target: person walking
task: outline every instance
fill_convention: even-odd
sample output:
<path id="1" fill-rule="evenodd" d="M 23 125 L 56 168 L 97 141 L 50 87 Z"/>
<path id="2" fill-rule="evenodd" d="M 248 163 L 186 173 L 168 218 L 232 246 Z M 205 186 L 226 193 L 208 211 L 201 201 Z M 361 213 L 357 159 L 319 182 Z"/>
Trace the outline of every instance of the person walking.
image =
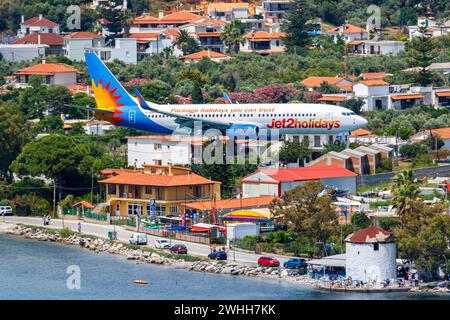
<path id="1" fill-rule="evenodd" d="M 81 222 L 78 222 L 78 233 L 81 233 Z"/>
<path id="2" fill-rule="evenodd" d="M 419 281 L 418 273 L 416 272 L 414 276 L 414 279 L 415 287 L 418 287 Z"/>

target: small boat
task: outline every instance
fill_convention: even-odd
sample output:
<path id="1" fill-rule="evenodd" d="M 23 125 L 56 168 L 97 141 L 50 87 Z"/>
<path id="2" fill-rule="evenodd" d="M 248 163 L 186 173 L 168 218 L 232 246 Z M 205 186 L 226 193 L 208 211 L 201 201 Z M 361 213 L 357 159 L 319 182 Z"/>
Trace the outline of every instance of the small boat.
<path id="1" fill-rule="evenodd" d="M 144 280 L 134 280 L 133 283 L 138 284 L 144 284 L 145 285 L 149 283 L 148 281 Z"/>

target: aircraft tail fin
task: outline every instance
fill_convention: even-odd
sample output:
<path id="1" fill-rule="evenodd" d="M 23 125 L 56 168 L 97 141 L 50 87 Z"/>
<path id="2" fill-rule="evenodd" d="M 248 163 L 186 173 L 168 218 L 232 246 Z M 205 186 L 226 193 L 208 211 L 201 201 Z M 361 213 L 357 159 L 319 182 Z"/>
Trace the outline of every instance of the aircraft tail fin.
<path id="1" fill-rule="evenodd" d="M 123 106 L 131 106 L 136 105 L 135 101 L 122 85 L 101 60 L 95 52 L 85 52 L 84 54 L 88 70 L 90 77 L 95 98 L 98 109 L 110 110 L 113 111 Z"/>

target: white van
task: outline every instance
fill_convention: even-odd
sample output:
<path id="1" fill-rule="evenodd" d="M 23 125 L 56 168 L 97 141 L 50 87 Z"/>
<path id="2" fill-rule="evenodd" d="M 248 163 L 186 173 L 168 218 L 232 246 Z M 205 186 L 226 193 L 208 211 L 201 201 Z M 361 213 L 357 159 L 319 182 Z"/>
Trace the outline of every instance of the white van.
<path id="1" fill-rule="evenodd" d="M 0 206 L 0 215 L 12 215 L 13 212 L 12 207 L 8 206 Z"/>
<path id="2" fill-rule="evenodd" d="M 130 244 L 139 245 L 147 245 L 148 240 L 147 239 L 147 235 L 142 233 L 134 233 L 130 236 L 129 241 Z"/>

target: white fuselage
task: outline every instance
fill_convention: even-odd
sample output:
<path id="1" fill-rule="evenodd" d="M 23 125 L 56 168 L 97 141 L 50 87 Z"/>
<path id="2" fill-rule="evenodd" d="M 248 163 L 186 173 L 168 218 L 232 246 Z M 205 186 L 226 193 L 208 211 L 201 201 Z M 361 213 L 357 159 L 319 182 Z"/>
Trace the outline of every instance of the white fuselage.
<path id="1" fill-rule="evenodd" d="M 187 116 L 199 121 L 212 122 L 225 125 L 255 125 L 260 129 L 278 129 L 280 134 L 302 134 L 325 133 L 338 133 L 351 131 L 365 126 L 367 121 L 350 110 L 345 108 L 333 105 L 293 103 L 291 104 L 213 104 L 191 105 L 158 105 L 159 110 L 183 116 Z M 170 130 L 176 130 L 180 128 L 179 124 L 175 122 L 176 117 L 161 114 L 141 109 L 145 116 L 150 120 Z"/>

